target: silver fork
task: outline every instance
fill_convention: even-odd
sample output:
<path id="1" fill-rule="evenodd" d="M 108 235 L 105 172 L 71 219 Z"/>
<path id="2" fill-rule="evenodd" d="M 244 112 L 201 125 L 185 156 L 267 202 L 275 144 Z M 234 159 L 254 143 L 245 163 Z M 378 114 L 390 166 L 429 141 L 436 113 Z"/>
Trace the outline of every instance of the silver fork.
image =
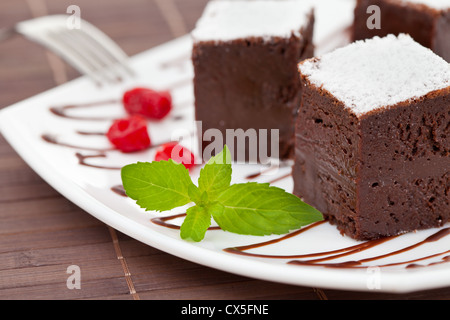
<path id="1" fill-rule="evenodd" d="M 51 15 L 37 18 L 21 22 L 9 29 L 0 30 L 0 41 L 5 39 L 15 34 L 20 34 L 33 41 L 43 46 L 57 54 L 81 73 L 90 77 L 93 81 L 99 85 L 106 83 L 116 83 L 121 81 L 127 77 L 134 77 L 135 74 L 128 62 L 129 58 L 121 48 L 105 34 L 93 25 L 82 19 L 79 28 L 69 28 L 67 24 L 68 15 Z"/>

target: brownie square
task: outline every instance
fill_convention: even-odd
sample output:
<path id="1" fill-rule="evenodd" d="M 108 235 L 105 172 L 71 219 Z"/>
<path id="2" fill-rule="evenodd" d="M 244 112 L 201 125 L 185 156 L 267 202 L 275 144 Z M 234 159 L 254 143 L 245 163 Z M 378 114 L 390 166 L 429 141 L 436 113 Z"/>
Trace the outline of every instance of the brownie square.
<path id="1" fill-rule="evenodd" d="M 405 33 L 411 35 L 417 42 L 431 49 L 450 63 L 450 0 L 358 0 L 355 10 L 355 16 L 353 32 L 353 40 L 361 40 L 378 36 L 385 36 L 389 34 L 396 34 Z M 367 22 L 372 13 L 367 13 L 367 8 L 372 5 L 380 7 L 381 29 L 368 29 Z"/>
<path id="2" fill-rule="evenodd" d="M 268 155 L 277 155 L 271 148 L 273 138 L 279 143 L 278 158 L 287 159 L 293 155 L 295 116 L 298 110 L 301 89 L 298 68 L 299 61 L 313 56 L 313 30 L 314 18 L 313 7 L 304 1 L 210 1 L 192 34 L 194 41 L 192 57 L 195 75 L 194 82 L 196 120 L 202 122 L 201 138 L 208 129 L 219 129 L 225 142 L 229 145 L 234 159 L 249 162 L 257 162 L 261 160 L 254 150 L 246 143 L 244 149 L 238 149 L 236 140 L 236 148 L 230 147 L 230 141 L 226 141 L 227 130 L 240 130 L 245 133 L 254 129 L 258 136 L 258 146 L 268 147 Z M 200 144 L 203 152 L 211 142 L 203 138 Z M 275 134 L 271 136 L 271 129 L 278 130 L 279 137 Z M 267 129 L 267 135 L 260 134 L 262 129 Z"/>
<path id="3" fill-rule="evenodd" d="M 450 219 L 449 191 L 450 185 L 450 65 L 430 50 L 420 45 L 410 37 L 402 34 L 397 37 L 392 35 L 383 38 L 375 37 L 369 40 L 356 42 L 318 58 L 309 59 L 299 64 L 303 87 L 303 95 L 296 126 L 295 164 L 293 169 L 294 193 L 316 208 L 344 234 L 359 240 L 368 240 L 416 230 L 442 226 Z"/>

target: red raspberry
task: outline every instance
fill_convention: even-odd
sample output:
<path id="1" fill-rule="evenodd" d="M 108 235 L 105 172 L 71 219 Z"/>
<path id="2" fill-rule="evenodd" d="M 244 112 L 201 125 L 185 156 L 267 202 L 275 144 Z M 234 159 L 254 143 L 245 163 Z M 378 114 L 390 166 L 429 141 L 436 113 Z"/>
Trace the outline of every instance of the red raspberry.
<path id="1" fill-rule="evenodd" d="M 134 115 L 130 117 L 125 119 L 121 119 L 114 121 L 107 134 L 109 141 L 118 149 L 123 152 L 127 153 L 139 151 L 143 150 L 151 146 L 151 142 L 147 128 L 147 123 L 146 119 L 141 116 Z"/>
<path id="2" fill-rule="evenodd" d="M 175 142 L 171 142 L 166 144 L 162 145 L 156 153 L 155 157 L 155 161 L 158 161 L 171 159 L 177 163 L 181 163 L 188 169 L 192 168 L 195 164 L 195 158 L 193 154 L 186 148 L 182 146 Z"/>
<path id="3" fill-rule="evenodd" d="M 139 114 L 154 120 L 160 120 L 168 115 L 172 108 L 172 98 L 170 92 L 166 91 L 162 91 L 160 92 L 145 88 L 136 88 L 125 92 L 123 99 L 123 104 L 126 110 L 130 114 Z"/>

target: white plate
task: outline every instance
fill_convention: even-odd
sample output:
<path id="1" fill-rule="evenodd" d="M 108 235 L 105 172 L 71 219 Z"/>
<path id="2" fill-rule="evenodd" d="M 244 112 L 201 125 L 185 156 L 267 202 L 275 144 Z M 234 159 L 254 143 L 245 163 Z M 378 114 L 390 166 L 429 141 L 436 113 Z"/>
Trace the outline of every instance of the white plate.
<path id="1" fill-rule="evenodd" d="M 179 231 L 160 226 L 150 221 L 158 214 L 144 212 L 131 200 L 112 191 L 111 187 L 121 184 L 119 170 L 109 170 L 80 165 L 76 152 L 86 155 L 97 155 L 97 151 L 70 148 L 52 144 L 42 139 L 42 134 L 54 134 L 61 141 L 84 147 L 103 148 L 110 147 L 105 137 L 79 135 L 76 131 L 105 132 L 111 121 L 72 120 L 60 117 L 50 112 L 49 107 L 114 99 L 119 99 L 125 90 L 139 83 L 157 89 L 171 88 L 176 108 L 173 115 L 183 117 L 177 120 L 172 118 L 161 123 L 150 123 L 150 131 L 154 143 L 166 142 L 176 132 L 185 137 L 184 143 L 190 146 L 193 121 L 192 67 L 189 58 L 192 45 L 188 36 L 136 56 L 132 59 L 133 67 L 139 72 L 139 80 L 114 87 L 97 88 L 87 78 L 81 78 L 5 109 L 0 114 L 0 129 L 4 136 L 26 162 L 44 179 L 64 196 L 95 217 L 114 228 L 142 242 L 171 254 L 196 263 L 240 275 L 270 281 L 303 286 L 346 290 L 392 292 L 407 292 L 450 286 L 450 264 L 441 260 L 450 253 L 442 253 L 450 248 L 450 235 L 405 252 L 362 264 L 361 268 L 336 268 L 287 264 L 294 258 L 276 259 L 238 255 L 224 251 L 225 248 L 252 244 L 279 238 L 279 236 L 261 237 L 242 236 L 228 233 L 219 230 L 209 231 L 204 241 L 200 243 L 185 242 L 179 238 Z M 335 250 L 360 244 L 350 238 L 341 236 L 334 226 L 324 223 L 295 237 L 250 251 L 257 254 L 276 255 L 294 255 Z M 402 249 L 420 242 L 441 230 L 433 229 L 404 235 L 361 252 L 324 262 L 333 263 L 365 259 Z M 126 155 L 116 151 L 105 152 L 106 158 L 87 158 L 88 164 L 117 167 L 140 161 L 152 161 L 154 149 L 143 152 Z M 323 19 L 318 21 L 319 35 L 315 41 L 326 41 L 337 29 L 342 30 L 350 23 L 348 10 L 338 15 L 337 7 L 333 12 L 344 20 L 338 21 L 339 29 Z M 113 116 L 124 114 L 120 103 L 113 103 L 102 106 L 71 111 L 72 114 L 92 116 L 105 114 Z M 257 172 L 261 169 L 255 165 L 234 165 L 233 182 L 247 181 L 246 176 Z M 257 177 L 256 181 L 267 182 L 286 175 L 291 170 L 288 166 L 277 172 Z M 273 184 L 292 192 L 292 179 L 288 177 Z M 439 254 L 415 263 L 424 267 L 406 268 L 413 260 L 434 255 Z M 180 208 L 162 217 L 185 212 L 185 208 Z M 197 169 L 191 173 L 194 179 L 199 175 Z M 389 267 L 378 267 L 387 264 L 397 264 Z M 173 222 L 180 224 L 180 218 Z"/>

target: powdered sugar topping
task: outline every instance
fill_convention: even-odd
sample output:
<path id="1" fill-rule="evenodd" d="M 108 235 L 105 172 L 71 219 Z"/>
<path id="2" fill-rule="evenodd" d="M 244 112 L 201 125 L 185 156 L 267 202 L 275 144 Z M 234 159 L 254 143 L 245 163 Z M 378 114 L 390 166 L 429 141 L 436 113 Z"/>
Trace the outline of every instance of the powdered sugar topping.
<path id="1" fill-rule="evenodd" d="M 401 34 L 397 37 L 393 35 L 389 35 L 383 38 L 376 37 L 370 40 L 358 41 L 329 53 L 317 59 L 309 59 L 299 65 L 300 71 L 315 85 L 327 90 L 359 116 L 382 107 L 387 107 L 405 101 L 421 97 L 433 91 L 450 87 L 450 64 L 426 48 L 417 43 L 408 35 Z"/>
<path id="2" fill-rule="evenodd" d="M 208 3 L 192 34 L 194 41 L 228 41 L 253 37 L 261 37 L 266 40 L 275 37 L 289 38 L 292 34 L 300 36 L 300 30 L 308 23 L 308 16 L 312 11 L 313 5 L 307 0 L 300 1 L 296 0 L 271 1 L 263 0 L 246 1 L 236 0 L 213 0 Z"/>

